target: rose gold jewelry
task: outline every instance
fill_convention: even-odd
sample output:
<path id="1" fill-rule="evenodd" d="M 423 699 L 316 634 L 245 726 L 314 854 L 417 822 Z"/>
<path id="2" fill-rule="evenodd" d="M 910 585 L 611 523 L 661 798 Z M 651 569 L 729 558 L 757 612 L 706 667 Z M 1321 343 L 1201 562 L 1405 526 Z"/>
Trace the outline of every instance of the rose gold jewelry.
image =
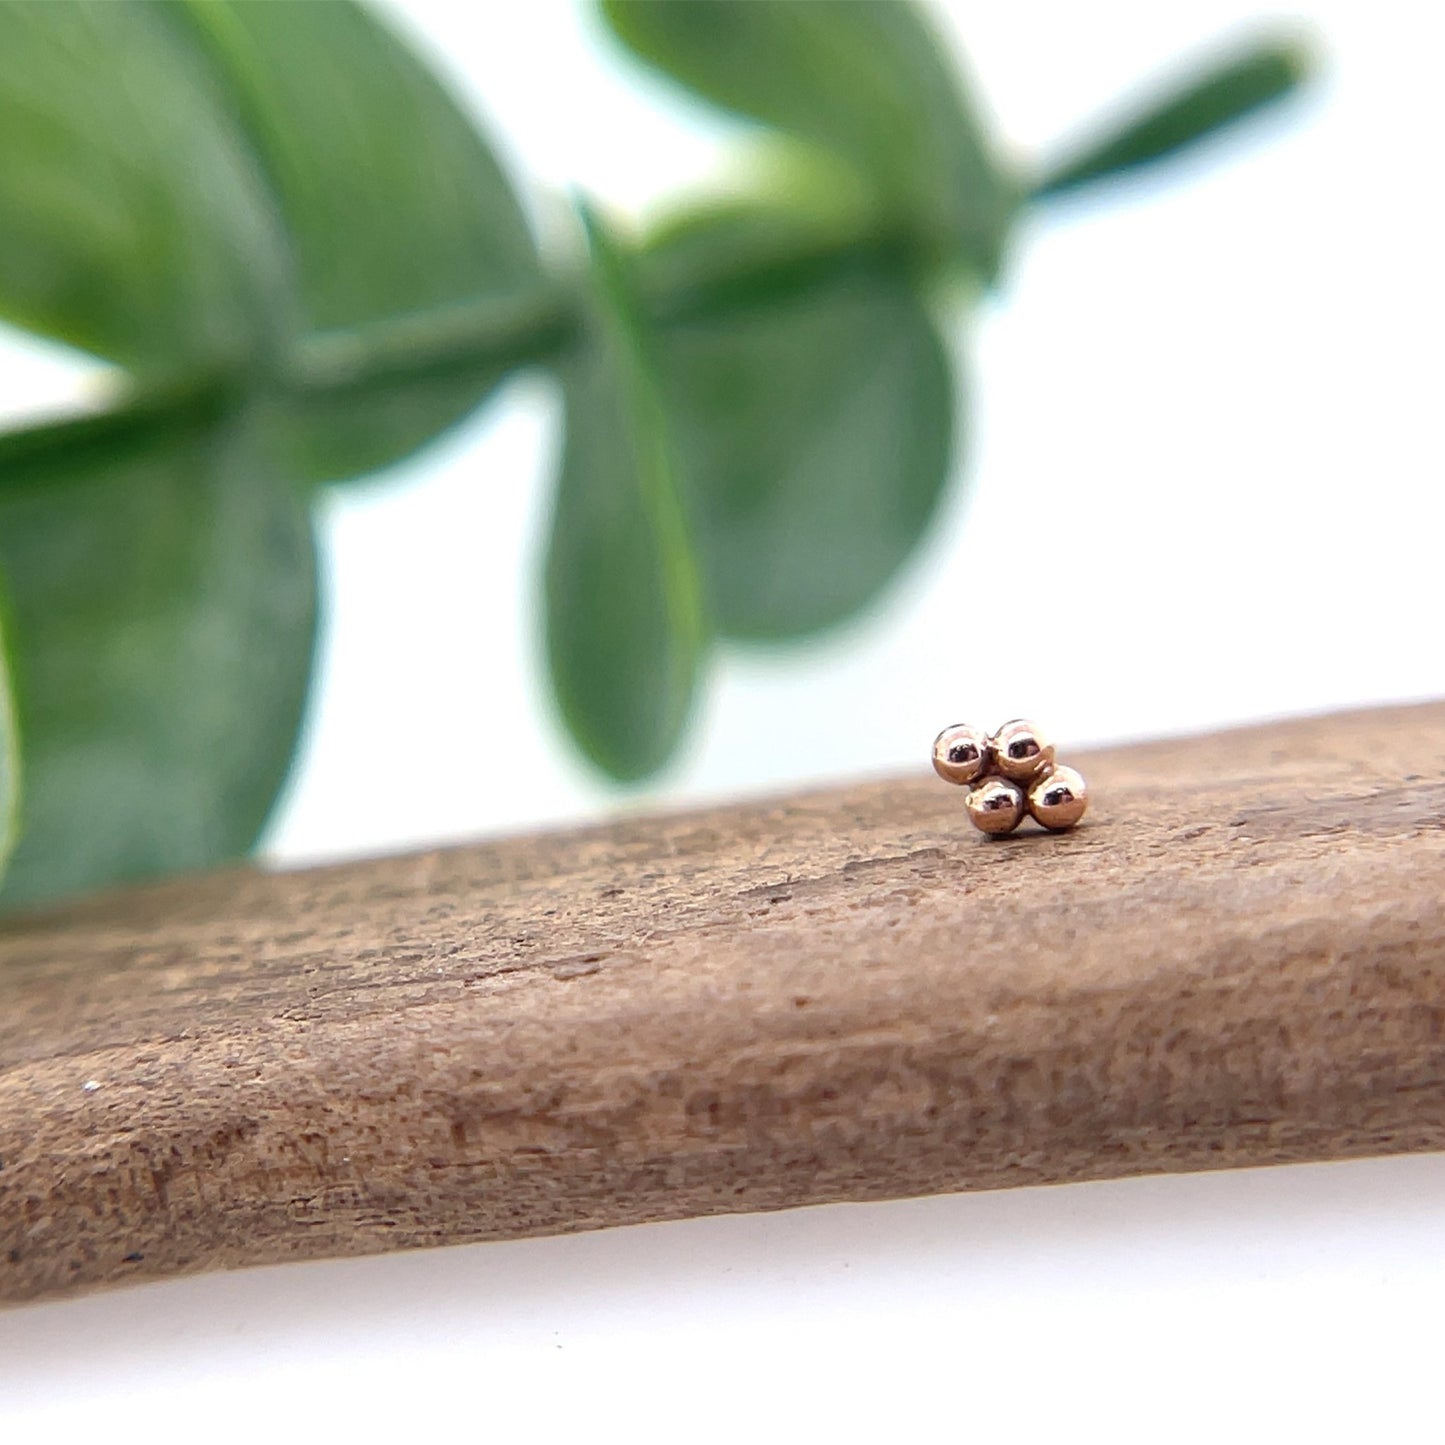
<path id="1" fill-rule="evenodd" d="M 1050 830 L 1067 830 L 1079 822 L 1087 808 L 1087 786 L 1081 775 L 1074 769 L 1066 766 L 1055 766 L 1051 772 L 1034 783 L 1028 795 L 1028 810 L 1039 823 Z"/>
<path id="2" fill-rule="evenodd" d="M 1025 813 L 1025 796 L 1016 784 L 997 776 L 984 779 L 977 785 L 970 788 L 965 804 L 970 820 L 979 830 L 992 835 L 1007 834 L 1018 826 Z"/>
<path id="3" fill-rule="evenodd" d="M 1031 721 L 1016 719 L 1003 724 L 990 740 L 996 760 L 997 772 L 1014 781 L 1024 783 L 1030 782 L 1054 762 L 1054 746 Z"/>
<path id="4" fill-rule="evenodd" d="M 934 742 L 933 761 L 936 772 L 946 781 L 967 787 L 966 809 L 973 824 L 986 834 L 1001 835 L 1013 831 L 1027 813 L 1045 828 L 1056 832 L 1074 827 L 1087 808 L 1087 784 L 1075 769 L 1055 763 L 1055 747 L 1036 725 L 1022 718 L 1005 723 L 992 736 L 963 723 L 942 730 Z"/>
<path id="5" fill-rule="evenodd" d="M 940 733 L 934 742 L 933 763 L 936 772 L 947 782 L 964 785 L 974 782 L 986 772 L 991 763 L 991 748 L 988 736 L 980 730 L 967 725 L 955 725 Z"/>

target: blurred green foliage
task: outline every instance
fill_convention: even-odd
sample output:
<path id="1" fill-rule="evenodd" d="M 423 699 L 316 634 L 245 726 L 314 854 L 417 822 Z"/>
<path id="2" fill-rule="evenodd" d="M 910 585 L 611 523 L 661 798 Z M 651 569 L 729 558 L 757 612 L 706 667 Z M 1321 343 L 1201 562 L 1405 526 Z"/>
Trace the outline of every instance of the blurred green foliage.
<path id="1" fill-rule="evenodd" d="M 619 780 L 650 776 L 674 754 L 717 639 L 791 639 L 837 623 L 873 600 L 922 539 L 967 437 L 961 385 L 939 329 L 946 313 L 995 284 L 1012 230 L 1028 205 L 1158 160 L 1290 91 L 1305 69 L 1293 39 L 1258 38 L 1135 108 L 1054 169 L 1031 172 L 1004 157 L 922 12 L 898 0 L 604 0 L 600 13 L 625 48 L 693 94 L 751 121 L 752 189 L 665 217 L 648 234 L 624 235 L 584 208 L 572 256 L 543 259 L 490 144 L 422 62 L 361 5 L 192 0 L 0 0 L 0 317 L 113 362 L 124 380 L 107 408 L 0 436 L 0 557 L 4 650 L 0 687 L 0 802 L 8 905 L 234 858 L 252 846 L 287 772 L 309 685 L 317 612 L 312 508 L 317 486 L 373 473 L 409 455 L 475 409 L 510 371 L 541 364 L 560 381 L 566 426 L 545 569 L 548 659 L 562 718 L 585 755 Z"/>

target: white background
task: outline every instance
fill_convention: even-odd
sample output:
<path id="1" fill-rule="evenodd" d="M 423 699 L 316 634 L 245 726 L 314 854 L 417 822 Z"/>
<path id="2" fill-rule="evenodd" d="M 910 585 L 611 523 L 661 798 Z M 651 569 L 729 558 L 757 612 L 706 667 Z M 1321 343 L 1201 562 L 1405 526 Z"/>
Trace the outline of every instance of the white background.
<path id="1" fill-rule="evenodd" d="M 467 836 L 657 801 L 773 788 L 803 779 L 918 766 L 943 722 L 1034 714 L 1070 743 L 1180 730 L 1292 711 L 1428 695 L 1441 691 L 1442 441 L 1441 22 L 1433 5 L 1316 3 L 1295 7 L 1316 33 L 1327 71 L 1309 98 L 1165 177 L 1062 206 L 1024 228 L 1003 296 L 955 333 L 973 383 L 971 458 L 924 555 L 873 616 L 803 651 L 726 655 L 707 693 L 694 743 L 662 787 L 643 800 L 611 794 L 572 760 L 548 710 L 533 603 L 556 409 L 534 378 L 417 462 L 330 502 L 325 536 L 332 608 L 308 742 L 269 841 L 273 857 L 295 861 Z M 0 1315 L 0 1439 L 310 1436 L 661 1439 L 1093 1438 L 1438 1438 L 1439 1323 L 1445 1294 L 1445 1159 L 1423 1158 L 812 1210 L 192 1280 Z M 629 72 L 574 5 L 393 0 L 390 9 L 491 125 L 542 216 L 572 187 L 632 214 L 705 178 L 724 152 L 726 129 Z M 1006 143 L 1021 157 L 1041 156 L 1130 87 L 1258 11 L 1233 0 L 1116 4 L 952 5 L 939 11 L 978 79 Z M 0 335 L 0 410 L 7 418 L 49 410 L 92 385 L 74 359 Z M 1043 515 L 1068 519 L 1076 556 L 1038 575 L 1017 540 Z M 979 649 L 997 650 L 1009 667 L 965 672 Z"/>

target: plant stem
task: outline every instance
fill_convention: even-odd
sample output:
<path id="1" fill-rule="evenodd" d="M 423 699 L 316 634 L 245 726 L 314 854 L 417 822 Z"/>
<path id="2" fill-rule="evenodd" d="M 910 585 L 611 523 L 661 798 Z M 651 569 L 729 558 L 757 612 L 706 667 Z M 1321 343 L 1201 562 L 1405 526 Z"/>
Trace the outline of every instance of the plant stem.
<path id="1" fill-rule="evenodd" d="M 555 361 L 582 333 L 586 307 L 582 282 L 564 273 L 529 292 L 498 298 L 480 298 L 302 338 L 277 385 L 283 397 L 329 402 L 359 399 L 400 386 L 469 377 L 492 378 L 521 367 Z M 922 263 L 896 233 L 875 223 L 774 238 L 767 246 L 720 257 L 704 272 L 642 274 L 640 305 L 653 322 L 685 321 L 811 288 L 844 271 L 875 268 L 897 270 Z M 199 372 L 186 377 L 138 382 L 107 407 L 0 434 L 0 487 L 23 484 L 44 476 L 50 461 L 69 463 L 81 451 L 144 445 L 160 429 L 207 424 L 248 384 L 224 374 Z"/>
<path id="2" fill-rule="evenodd" d="M 294 368 L 283 383 L 287 392 L 316 399 L 350 396 L 410 383 L 490 376 L 529 365 L 553 361 L 577 339 L 583 327 L 585 286 L 566 275 L 521 295 L 456 303 L 354 328 L 312 335 L 300 343 Z M 804 291 L 842 271 L 879 266 L 894 270 L 912 263 L 904 241 L 893 233 L 859 227 L 778 239 L 766 249 L 726 256 L 705 273 L 649 276 L 643 257 L 640 304 L 649 321 L 660 322 L 694 319 L 786 292 Z"/>
<path id="3" fill-rule="evenodd" d="M 123 391 L 111 405 L 0 433 L 0 491 L 49 482 L 58 470 L 72 472 L 93 460 L 115 463 L 143 453 L 161 438 L 173 438 L 179 434 L 207 431 L 226 415 L 234 401 L 233 390 L 224 377 L 211 373 L 159 380 Z"/>
<path id="4" fill-rule="evenodd" d="M 314 334 L 299 343 L 294 366 L 282 384 L 286 392 L 309 397 L 331 398 L 389 389 L 397 385 L 496 373 L 554 358 L 573 338 L 579 323 L 579 308 L 571 288 L 548 284 L 529 294 L 457 303 L 360 327 Z"/>
<path id="5" fill-rule="evenodd" d="M 585 284 L 564 270 L 523 295 L 475 299 L 300 339 L 281 377 L 261 380 L 286 398 L 324 402 L 363 400 L 397 387 L 473 377 L 487 383 L 519 367 L 555 361 L 579 337 L 586 320 Z M 938 254 L 886 212 L 864 211 L 834 221 L 832 230 L 784 227 L 768 239 L 680 267 L 644 251 L 640 257 L 639 310 L 654 323 L 684 322 L 807 290 L 850 270 L 879 269 L 925 276 L 960 264 L 956 256 Z M 1026 198 L 1033 203 L 1165 157 L 1296 88 L 1309 66 L 1308 48 L 1294 36 L 1275 36 L 1253 41 L 1142 108 L 1073 160 L 1042 176 Z M 207 425 L 256 387 L 256 377 L 218 370 L 136 381 L 107 408 L 0 434 L 0 489 L 44 478 L 55 465 L 67 465 L 81 454 L 147 445 L 160 430 Z"/>

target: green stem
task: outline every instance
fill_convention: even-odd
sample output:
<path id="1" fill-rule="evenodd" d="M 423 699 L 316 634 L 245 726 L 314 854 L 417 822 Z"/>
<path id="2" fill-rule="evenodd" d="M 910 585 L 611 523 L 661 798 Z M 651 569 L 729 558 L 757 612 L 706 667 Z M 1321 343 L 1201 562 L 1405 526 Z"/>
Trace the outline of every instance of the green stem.
<path id="1" fill-rule="evenodd" d="M 160 436 L 174 437 L 178 432 L 206 432 L 223 418 L 233 403 L 233 388 L 222 376 L 204 374 L 155 382 L 132 388 L 106 408 L 0 433 L 0 490 L 48 482 L 57 467 L 71 472 L 91 459 L 111 463 L 141 454 Z"/>
<path id="2" fill-rule="evenodd" d="M 348 329 L 313 334 L 301 340 L 285 373 L 274 383 L 283 396 L 323 402 L 358 400 L 403 385 L 473 377 L 490 379 L 520 367 L 556 361 L 579 336 L 584 312 L 582 283 L 563 278 L 521 295 L 462 302 Z M 879 267 L 894 269 L 914 263 L 899 236 L 857 228 L 783 239 L 767 250 L 726 257 L 705 274 L 643 276 L 642 308 L 651 321 L 675 321 L 704 316 L 816 285 L 844 270 Z M 226 374 L 201 372 L 179 379 L 143 380 L 103 410 L 0 433 L 0 489 L 45 479 L 52 459 L 70 466 L 86 451 L 109 457 L 146 445 L 160 429 L 209 426 L 248 385 Z"/>
<path id="3" fill-rule="evenodd" d="M 314 334 L 300 342 L 293 366 L 282 382 L 284 392 L 310 398 L 330 399 L 387 390 L 400 384 L 487 376 L 555 358 L 576 334 L 579 310 L 570 288 L 545 286 L 530 294 L 458 303 L 356 328 Z"/>
<path id="4" fill-rule="evenodd" d="M 581 327 L 583 283 L 564 280 L 545 284 L 532 293 L 506 298 L 464 302 L 346 330 L 312 335 L 299 344 L 295 365 L 283 383 L 286 391 L 315 400 L 349 397 L 408 383 L 490 376 L 529 365 L 553 362 L 576 340 Z M 642 276 L 641 306 L 650 322 L 668 322 L 702 317 L 779 294 L 805 290 L 845 270 L 881 266 L 895 269 L 908 263 L 905 242 L 898 235 L 844 228 L 833 234 L 786 238 L 768 250 L 727 257 L 706 274 Z"/>
<path id="5" fill-rule="evenodd" d="M 301 339 L 283 376 L 262 382 L 287 397 L 322 402 L 361 400 L 402 385 L 473 378 L 487 382 L 519 367 L 556 361 L 582 330 L 584 283 L 565 274 L 524 295 L 476 300 Z M 666 260 L 640 257 L 639 310 L 651 322 L 680 321 L 798 293 L 849 270 L 879 269 L 925 275 L 938 271 L 941 257 L 924 251 L 887 216 L 860 214 L 830 233 L 782 233 L 763 249 L 755 248 L 716 259 L 705 273 L 661 270 Z M 1292 36 L 1258 39 L 1171 89 L 1069 161 L 1041 177 L 1027 199 L 1037 203 L 1102 178 L 1154 163 L 1294 89 L 1308 67 L 1308 49 Z M 87 451 L 107 454 L 147 444 L 160 428 L 208 426 L 240 395 L 252 394 L 257 378 L 204 371 L 181 379 L 140 380 L 109 409 L 0 434 L 0 489 L 44 478 L 55 464 L 68 465 Z"/>

